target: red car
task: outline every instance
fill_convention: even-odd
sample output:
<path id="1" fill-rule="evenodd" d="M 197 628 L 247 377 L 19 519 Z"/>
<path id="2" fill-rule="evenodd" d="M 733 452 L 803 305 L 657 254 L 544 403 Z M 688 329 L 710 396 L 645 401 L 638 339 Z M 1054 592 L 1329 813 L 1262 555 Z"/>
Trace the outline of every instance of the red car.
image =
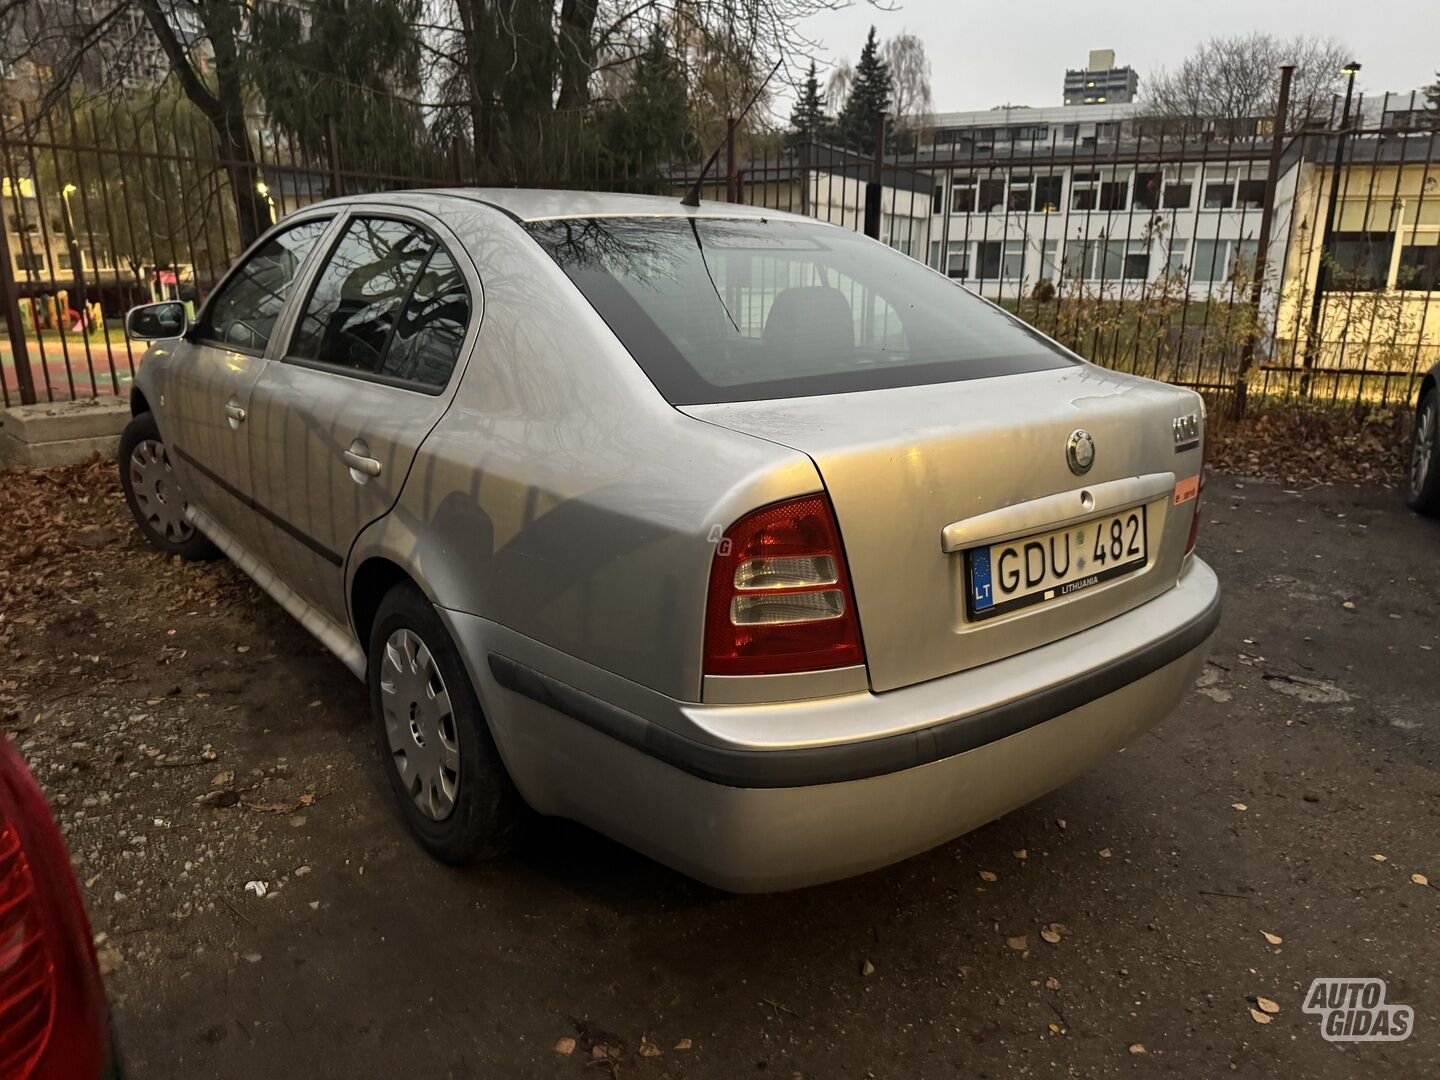
<path id="1" fill-rule="evenodd" d="M 108 1008 L 87 919 L 67 851 L 40 789 L 11 740 L 0 736 L 0 1080 L 74 1080 L 119 1077 L 119 1062 L 113 1051 Z"/>

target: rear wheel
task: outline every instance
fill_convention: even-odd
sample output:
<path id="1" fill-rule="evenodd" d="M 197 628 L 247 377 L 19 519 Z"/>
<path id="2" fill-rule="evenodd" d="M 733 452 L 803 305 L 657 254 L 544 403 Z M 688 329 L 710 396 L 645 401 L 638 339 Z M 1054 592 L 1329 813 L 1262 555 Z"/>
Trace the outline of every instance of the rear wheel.
<path id="1" fill-rule="evenodd" d="M 520 819 L 521 803 L 505 770 L 460 656 L 433 606 L 413 584 L 405 583 L 393 587 L 382 601 L 371 632 L 367 666 L 372 709 L 381 756 L 402 817 L 421 845 L 435 857 L 447 863 L 462 864 L 497 856 L 510 848 Z"/>
<path id="2" fill-rule="evenodd" d="M 146 412 L 133 417 L 122 434 L 118 453 L 121 483 L 126 502 L 139 528 L 151 545 L 164 552 L 188 560 L 212 560 L 220 557 L 220 550 L 190 523 L 185 513 L 186 501 L 175 476 L 168 453 L 152 413 Z"/>
<path id="3" fill-rule="evenodd" d="M 1414 510 L 1432 516 L 1440 516 L 1440 391 L 1433 387 L 1424 394 L 1417 409 L 1411 455 L 1407 476 L 1407 503 Z"/>

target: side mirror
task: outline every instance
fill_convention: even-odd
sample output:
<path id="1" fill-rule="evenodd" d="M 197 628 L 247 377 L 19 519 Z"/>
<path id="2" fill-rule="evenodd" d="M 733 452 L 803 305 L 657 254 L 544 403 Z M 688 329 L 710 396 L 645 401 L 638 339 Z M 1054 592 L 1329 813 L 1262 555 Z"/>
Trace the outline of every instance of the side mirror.
<path id="1" fill-rule="evenodd" d="M 130 309 L 126 316 L 125 325 L 127 334 L 131 339 L 150 340 L 177 338 L 185 333 L 189 325 L 186 307 L 182 302 L 164 302 L 141 305 Z"/>

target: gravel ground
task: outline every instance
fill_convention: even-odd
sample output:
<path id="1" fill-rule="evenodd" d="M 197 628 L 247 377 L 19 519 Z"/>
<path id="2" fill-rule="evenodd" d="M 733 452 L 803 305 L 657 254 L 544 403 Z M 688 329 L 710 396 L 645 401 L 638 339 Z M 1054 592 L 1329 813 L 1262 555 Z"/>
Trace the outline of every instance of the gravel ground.
<path id="1" fill-rule="evenodd" d="M 990 1077 L 1440 1074 L 1440 890 L 1411 879 L 1440 881 L 1440 614 L 1440 524 L 1409 516 L 1393 493 L 1345 487 L 1299 491 L 1218 475 L 1210 486 L 1201 546 L 1226 587 L 1226 613 L 1209 666 L 1180 710 L 1130 749 L 1049 796 L 930 854 L 852 881 L 778 896 L 730 897 L 689 881 L 573 824 L 538 821 L 515 856 L 465 873 L 424 858 L 391 816 L 359 685 L 228 563 L 181 565 L 142 546 L 125 518 L 109 464 L 0 476 L 0 716 L 53 801 L 85 892 L 132 1077 L 578 1076 Z M 1328 1044 L 1300 1005 L 1314 976 L 1380 976 L 1415 1013 L 1414 1036 L 1403 1043 Z"/>

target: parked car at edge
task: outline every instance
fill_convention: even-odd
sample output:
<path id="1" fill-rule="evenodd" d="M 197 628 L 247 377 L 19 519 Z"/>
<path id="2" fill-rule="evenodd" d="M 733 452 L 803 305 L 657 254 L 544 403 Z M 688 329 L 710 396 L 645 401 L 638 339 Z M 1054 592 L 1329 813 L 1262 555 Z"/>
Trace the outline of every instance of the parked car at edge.
<path id="1" fill-rule="evenodd" d="M 10 1080 L 115 1080 L 121 1075 L 119 1057 L 114 1053 L 108 1009 L 89 926 L 67 850 L 37 783 L 10 740 L 0 735 L 0 1076 Z"/>
<path id="2" fill-rule="evenodd" d="M 1408 505 L 1418 512 L 1440 518 L 1440 362 L 1424 375 L 1417 397 L 1410 459 L 1406 475 L 1406 495 Z"/>
<path id="3" fill-rule="evenodd" d="M 793 887 L 863 872 L 935 846 L 1037 797 L 1138 736 L 1175 706 L 1199 670 L 1220 612 L 1216 575 L 1193 554 L 1202 470 L 1203 405 L 1193 392 L 1100 369 L 910 258 L 859 235 L 805 218 L 731 204 L 689 209 L 665 198 L 549 191 L 455 190 L 351 198 L 307 207 L 268 232 L 213 291 L 193 327 L 177 305 L 135 309 L 131 334 L 158 339 L 140 369 L 120 453 L 123 486 L 140 527 L 157 547 L 192 559 L 225 552 L 368 684 L 379 747 L 405 821 L 432 854 L 455 863 L 502 851 L 522 806 L 575 819 L 700 879 L 737 892 Z"/>

